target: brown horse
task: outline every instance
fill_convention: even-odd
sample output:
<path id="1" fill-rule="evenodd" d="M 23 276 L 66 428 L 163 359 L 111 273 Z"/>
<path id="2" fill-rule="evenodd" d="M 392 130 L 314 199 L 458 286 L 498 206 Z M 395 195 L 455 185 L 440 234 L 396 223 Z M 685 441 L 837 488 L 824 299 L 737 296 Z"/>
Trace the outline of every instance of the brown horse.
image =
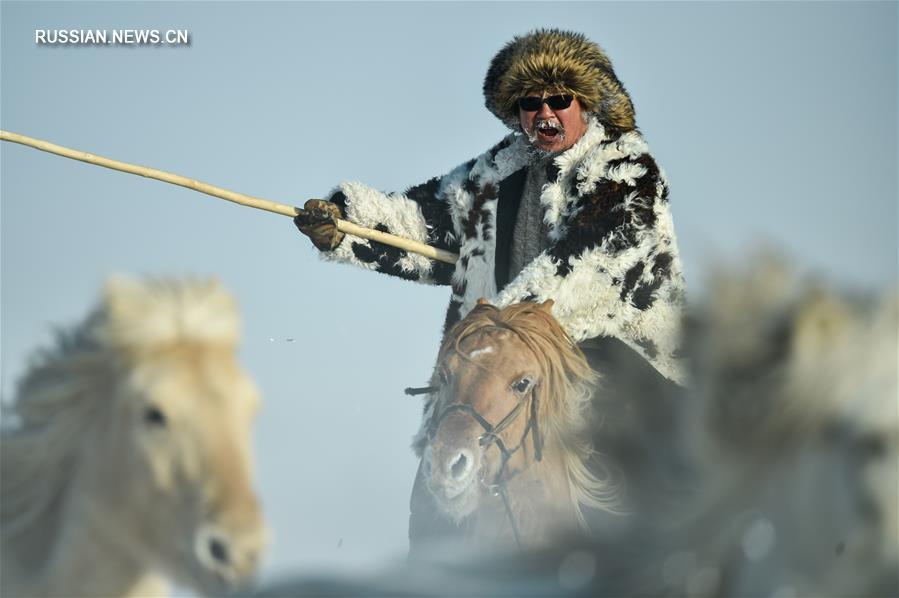
<path id="1" fill-rule="evenodd" d="M 417 493 L 426 485 L 438 511 L 460 526 L 468 542 L 479 545 L 517 541 L 518 545 L 538 546 L 556 533 L 586 527 L 582 507 L 610 509 L 612 490 L 587 467 L 593 454 L 588 413 L 596 376 L 579 348 L 570 340 L 550 313 L 552 301 L 541 304 L 520 303 L 501 310 L 483 302 L 449 332 L 442 345 L 431 383 L 423 424 L 417 442 L 423 457 Z"/>

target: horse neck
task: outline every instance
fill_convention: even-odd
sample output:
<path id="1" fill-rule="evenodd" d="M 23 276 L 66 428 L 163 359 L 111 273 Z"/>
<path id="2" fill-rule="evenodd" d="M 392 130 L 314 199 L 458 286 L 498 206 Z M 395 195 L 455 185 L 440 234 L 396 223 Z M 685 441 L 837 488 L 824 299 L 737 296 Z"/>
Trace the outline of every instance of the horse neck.
<path id="1" fill-rule="evenodd" d="M 46 568 L 41 577 L 42 593 L 52 595 L 107 596 L 158 596 L 167 594 L 167 585 L 164 580 L 148 568 L 146 560 L 119 530 L 121 522 L 107 519 L 107 513 L 89 486 L 90 482 L 84 483 L 77 477 L 70 489 L 68 500 L 60 516 L 61 527 Z M 92 575 L 85 575 L 84 571 L 90 571 Z"/>
<path id="2" fill-rule="evenodd" d="M 2 552 L 4 569 L 10 575 L 4 575 L 4 595 L 44 593 L 36 590 L 28 590 L 45 578 L 67 519 L 74 481 L 79 465 L 79 443 L 69 443 L 67 439 L 48 438 L 31 430 L 10 432 L 3 440 L 4 469 L 3 473 L 5 509 Z M 93 431 L 85 429 L 80 432 L 84 437 L 90 435 Z M 64 459 L 59 457 L 60 451 L 65 453 Z M 8 593 L 10 586 L 17 589 Z"/>
<path id="3" fill-rule="evenodd" d="M 114 520 L 102 500 L 94 475 L 98 458 L 83 441 L 70 444 L 67 449 L 69 459 L 41 472 L 41 476 L 50 476 L 54 483 L 54 497 L 23 527 L 4 537 L 4 571 L 13 573 L 3 584 L 3 595 L 163 596 L 167 587 L 161 579 L 147 569 L 146 560 L 121 531 L 124 522 Z M 79 433 L 81 440 L 95 438 L 108 423 L 104 419 L 91 421 L 85 419 Z"/>
<path id="4" fill-rule="evenodd" d="M 510 497 L 510 504 L 521 508 L 549 514 L 567 519 L 567 513 L 574 517 L 572 496 L 567 466 L 564 456 L 563 447 L 550 437 L 543 448 L 541 461 L 537 461 L 532 450 L 525 451 L 523 458 L 525 467 L 506 484 Z"/>
<path id="5" fill-rule="evenodd" d="M 160 577 L 151 573 L 135 553 L 114 530 L 116 522 L 101 523 L 103 514 L 92 496 L 84 492 L 83 484 L 77 483 L 77 474 L 52 506 L 33 524 L 14 538 L 9 538 L 3 543 L 3 558 L 2 595 L 95 596 L 154 596 L 165 595 L 167 586 Z"/>

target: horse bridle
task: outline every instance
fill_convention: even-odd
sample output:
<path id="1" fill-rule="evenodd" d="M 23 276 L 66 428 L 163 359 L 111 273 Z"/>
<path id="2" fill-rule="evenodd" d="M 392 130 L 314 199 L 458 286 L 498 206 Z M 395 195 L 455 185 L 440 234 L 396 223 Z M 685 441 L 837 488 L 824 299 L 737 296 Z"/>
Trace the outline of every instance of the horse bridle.
<path id="1" fill-rule="evenodd" d="M 519 397 L 516 405 L 494 426 L 487 420 L 470 404 L 457 402 L 448 406 L 436 417 L 432 417 L 427 432 L 429 440 L 434 438 L 444 418 L 455 412 L 462 412 L 472 417 L 485 431 L 478 438 L 479 447 L 484 451 L 495 444 L 501 455 L 500 466 L 491 484 L 487 486 L 488 490 L 502 499 L 517 545 L 521 547 L 519 532 L 509 504 L 507 492 L 507 483 L 511 476 L 506 476 L 506 467 L 512 456 L 523 447 L 529 434 L 531 435 L 535 458 L 538 462 L 542 460 L 543 439 L 540 433 L 537 411 L 538 401 L 535 391 L 537 384 L 533 384 L 526 393 Z M 530 405 L 527 423 L 517 445 L 509 450 L 499 435 L 514 422 L 523 411 L 526 404 Z M 411 395 L 430 393 L 438 391 L 440 387 L 430 386 L 421 388 L 407 388 L 404 393 Z"/>

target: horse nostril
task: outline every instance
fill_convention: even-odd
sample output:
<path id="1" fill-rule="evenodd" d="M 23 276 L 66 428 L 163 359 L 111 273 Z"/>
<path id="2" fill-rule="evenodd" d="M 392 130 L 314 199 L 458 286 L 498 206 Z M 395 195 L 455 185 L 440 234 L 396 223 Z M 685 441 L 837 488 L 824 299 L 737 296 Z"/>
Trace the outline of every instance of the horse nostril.
<path id="1" fill-rule="evenodd" d="M 469 460 L 465 453 L 460 453 L 451 464 L 450 469 L 451 476 L 455 479 L 458 480 L 462 478 L 467 474 L 469 467 Z"/>
<path id="2" fill-rule="evenodd" d="M 209 553 L 214 561 L 222 565 L 228 565 L 230 562 L 230 556 L 227 544 L 218 538 L 213 537 L 209 539 L 208 545 Z"/>

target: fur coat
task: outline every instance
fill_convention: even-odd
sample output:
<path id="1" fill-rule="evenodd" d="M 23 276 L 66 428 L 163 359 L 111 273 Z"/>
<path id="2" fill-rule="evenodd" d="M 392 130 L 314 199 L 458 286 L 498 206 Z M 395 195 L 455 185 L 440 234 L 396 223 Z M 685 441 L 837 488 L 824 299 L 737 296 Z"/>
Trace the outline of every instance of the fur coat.
<path id="1" fill-rule="evenodd" d="M 513 279 L 507 280 L 512 233 L 528 167 L 538 161 L 526 137 L 514 132 L 488 151 L 441 176 L 407 190 L 404 194 L 386 194 L 356 182 L 342 182 L 328 199 L 338 204 L 349 221 L 452 251 L 460 256 L 455 266 L 349 235 L 326 258 L 424 283 L 452 286 L 452 294 L 445 323 L 446 329 L 466 315 L 481 297 L 500 307 L 523 300 L 554 300 L 553 313 L 574 341 L 583 342 L 596 337 L 615 337 L 630 346 L 667 378 L 680 383 L 682 376 L 677 353 L 684 285 L 669 205 L 667 182 L 638 131 L 612 132 L 592 117 L 586 131 L 576 144 L 551 161 L 540 199 L 548 232 L 549 246 Z"/>

